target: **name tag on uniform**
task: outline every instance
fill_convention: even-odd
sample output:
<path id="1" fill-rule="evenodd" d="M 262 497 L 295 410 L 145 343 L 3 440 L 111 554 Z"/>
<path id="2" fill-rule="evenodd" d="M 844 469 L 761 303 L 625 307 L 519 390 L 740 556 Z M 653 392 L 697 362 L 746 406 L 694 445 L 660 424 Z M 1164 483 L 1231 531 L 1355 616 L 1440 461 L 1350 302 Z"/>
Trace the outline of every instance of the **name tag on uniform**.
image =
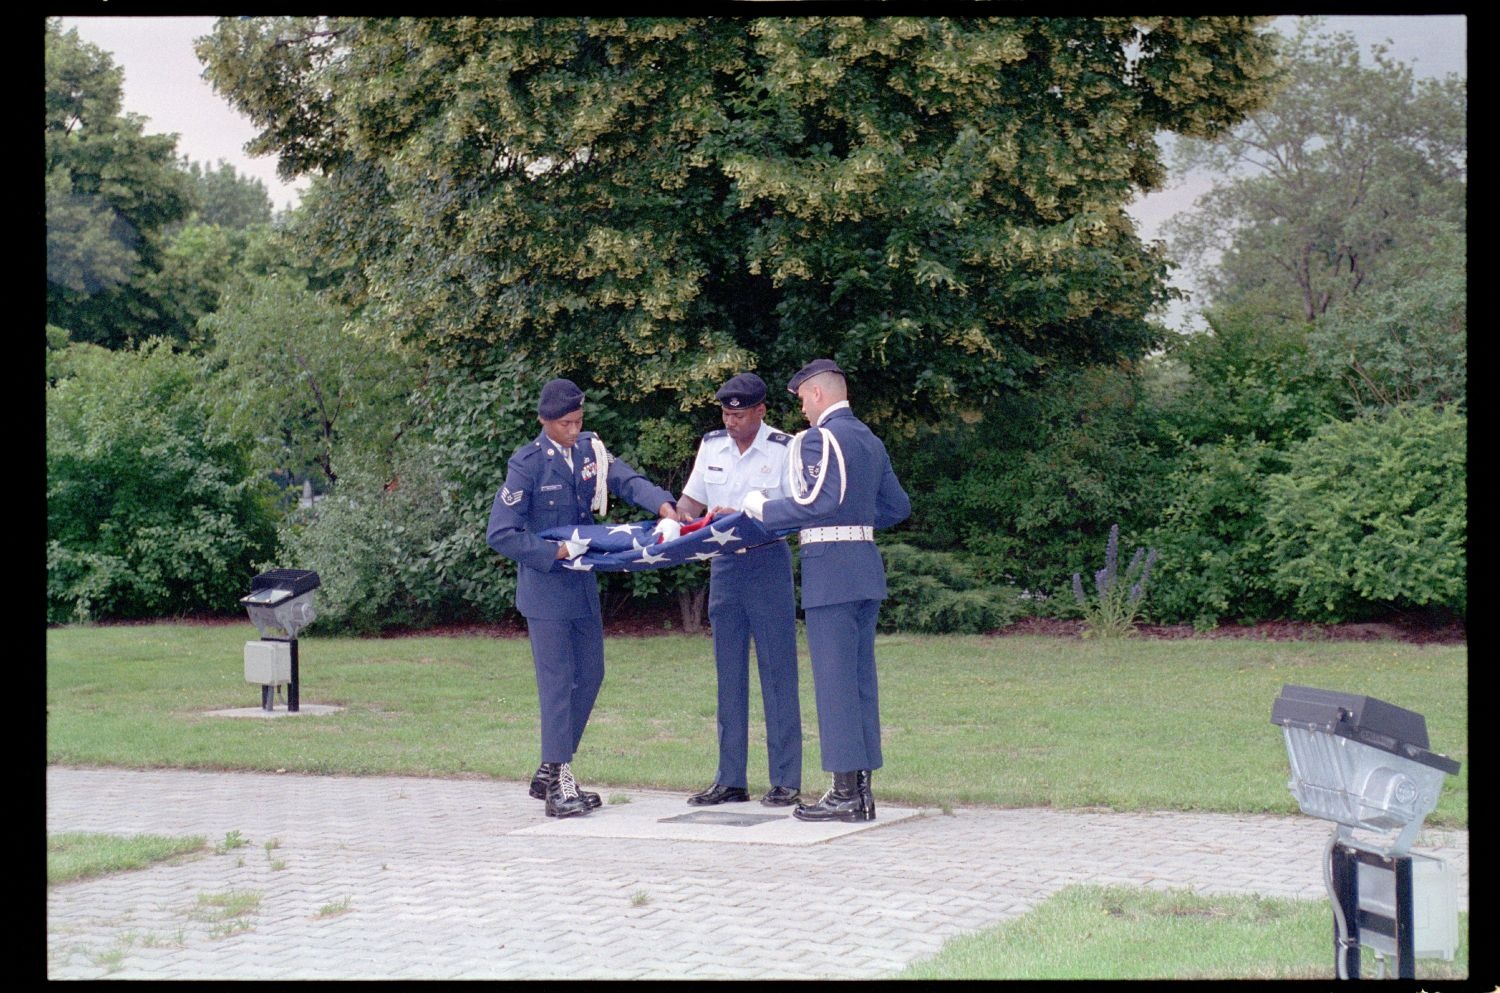
<path id="1" fill-rule="evenodd" d="M 564 488 L 562 484 L 551 484 L 542 486 L 539 489 L 540 492 L 547 492 L 560 490 Z"/>
<path id="2" fill-rule="evenodd" d="M 725 483 L 727 479 L 727 471 L 725 467 L 717 466 L 707 466 L 705 469 L 705 482 L 715 485 L 721 485 Z"/>

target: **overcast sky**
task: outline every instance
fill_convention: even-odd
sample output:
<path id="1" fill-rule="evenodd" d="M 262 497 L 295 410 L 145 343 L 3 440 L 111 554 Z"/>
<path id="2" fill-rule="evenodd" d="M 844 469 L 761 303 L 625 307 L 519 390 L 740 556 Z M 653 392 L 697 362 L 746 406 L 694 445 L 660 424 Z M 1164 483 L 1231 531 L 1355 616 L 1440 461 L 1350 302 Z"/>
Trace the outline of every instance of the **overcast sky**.
<path id="1" fill-rule="evenodd" d="M 193 50 L 194 40 L 211 32 L 213 17 L 136 17 L 65 17 L 63 29 L 76 28 L 81 38 L 109 52 L 124 72 L 123 110 L 148 117 L 147 133 L 177 133 L 179 154 L 214 167 L 220 159 L 231 163 L 239 173 L 262 180 L 277 210 L 295 205 L 305 180 L 289 186 L 278 178 L 273 157 L 250 158 L 243 146 L 255 136 L 255 129 L 202 79 L 202 68 Z M 1330 29 L 1352 33 L 1366 54 L 1371 44 L 1389 42 L 1394 57 L 1410 64 L 1419 75 L 1438 77 L 1451 72 L 1466 76 L 1467 17 L 1446 15 L 1346 16 L 1325 18 Z M 1189 206 L 1207 187 L 1208 177 L 1174 179 L 1170 187 L 1142 199 L 1131 208 L 1144 239 L 1159 237 L 1161 224 L 1171 215 Z M 1290 35 L 1294 18 L 1281 18 L 1277 28 Z"/>

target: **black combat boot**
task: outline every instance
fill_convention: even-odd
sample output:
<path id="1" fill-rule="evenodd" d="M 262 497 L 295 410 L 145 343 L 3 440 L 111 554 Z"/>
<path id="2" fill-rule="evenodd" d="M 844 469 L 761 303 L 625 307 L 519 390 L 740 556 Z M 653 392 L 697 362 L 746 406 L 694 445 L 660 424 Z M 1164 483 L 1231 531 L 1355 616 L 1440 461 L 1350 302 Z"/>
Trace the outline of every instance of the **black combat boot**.
<path id="1" fill-rule="evenodd" d="M 856 788 L 861 802 L 863 813 L 862 819 L 867 821 L 875 819 L 875 805 L 871 789 L 872 770 L 858 770 L 856 774 Z"/>
<path id="2" fill-rule="evenodd" d="M 542 763 L 537 769 L 530 783 L 529 794 L 532 798 L 539 800 L 545 800 L 547 796 L 548 786 L 551 780 L 556 774 L 556 763 L 549 767 L 553 770 L 550 774 L 548 763 Z M 588 805 L 590 809 L 595 809 L 601 806 L 602 801 L 598 793 L 578 789 L 578 794 Z"/>
<path id="3" fill-rule="evenodd" d="M 807 821 L 834 821 L 853 822 L 873 819 L 873 801 L 871 801 L 871 810 L 867 817 L 858 786 L 856 772 L 834 772 L 832 786 L 815 805 L 797 805 L 792 814 L 797 819 Z"/>
<path id="4" fill-rule="evenodd" d="M 549 764 L 549 782 L 547 790 L 545 812 L 548 817 L 565 817 L 588 813 L 590 809 L 587 803 L 580 795 L 568 764 Z"/>

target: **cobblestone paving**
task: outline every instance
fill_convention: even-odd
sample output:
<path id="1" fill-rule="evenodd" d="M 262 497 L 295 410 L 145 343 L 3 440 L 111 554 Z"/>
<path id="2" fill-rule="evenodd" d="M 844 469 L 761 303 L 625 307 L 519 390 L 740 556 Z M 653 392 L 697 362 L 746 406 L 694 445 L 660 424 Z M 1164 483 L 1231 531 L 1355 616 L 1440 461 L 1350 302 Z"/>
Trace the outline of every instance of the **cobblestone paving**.
<path id="1" fill-rule="evenodd" d="M 1247 893 L 1325 901 L 1320 865 L 1332 825 L 1309 817 L 1094 813 L 1033 809 L 936 811 L 804 845 L 548 834 L 542 804 L 527 797 L 525 783 L 373 777 L 331 777 L 51 767 L 47 774 L 47 830 L 204 836 L 215 846 L 237 831 L 245 846 L 94 880 L 48 887 L 47 972 L 52 979 L 456 979 L 611 978 L 793 979 L 882 977 L 935 953 L 949 939 L 1021 915 L 1066 885 L 1084 883 L 1190 889 L 1206 894 Z M 1451 862 L 1458 872 L 1460 908 L 1468 907 L 1468 833 L 1427 830 L 1416 849 Z M 231 918 L 216 904 L 237 898 L 254 907 Z M 637 801 L 680 799 L 671 794 L 629 791 Z M 626 816 L 608 805 L 589 819 Z"/>

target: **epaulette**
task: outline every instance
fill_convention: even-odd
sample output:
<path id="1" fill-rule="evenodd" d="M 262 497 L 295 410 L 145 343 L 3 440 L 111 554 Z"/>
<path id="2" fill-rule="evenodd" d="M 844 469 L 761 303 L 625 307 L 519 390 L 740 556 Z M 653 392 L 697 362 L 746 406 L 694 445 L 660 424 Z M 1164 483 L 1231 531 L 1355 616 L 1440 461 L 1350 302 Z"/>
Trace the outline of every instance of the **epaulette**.
<path id="1" fill-rule="evenodd" d="M 783 445 L 788 445 L 792 440 L 792 436 L 781 432 L 771 432 L 768 436 L 768 440 Z"/>
<path id="2" fill-rule="evenodd" d="M 703 441 L 728 436 L 728 430 L 721 428 L 705 433 L 703 437 Z"/>

